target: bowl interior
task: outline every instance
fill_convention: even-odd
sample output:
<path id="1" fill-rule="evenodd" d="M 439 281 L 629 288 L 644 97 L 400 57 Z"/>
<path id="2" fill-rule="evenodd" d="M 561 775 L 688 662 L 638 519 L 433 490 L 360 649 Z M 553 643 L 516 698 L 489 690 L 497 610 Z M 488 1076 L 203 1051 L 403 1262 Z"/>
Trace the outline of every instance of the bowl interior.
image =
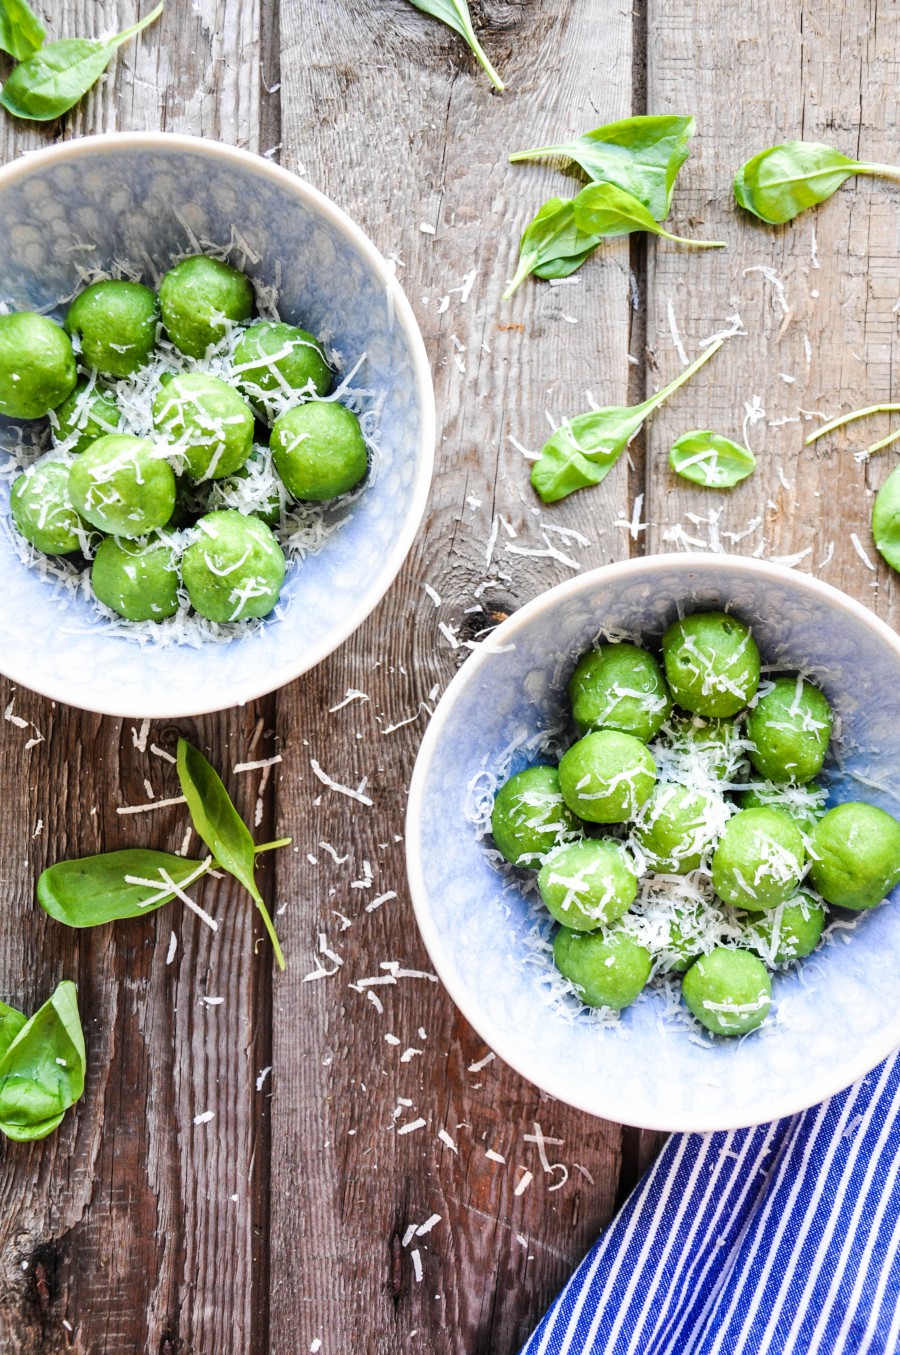
<path id="1" fill-rule="evenodd" d="M 65 311 L 56 304 L 84 286 L 84 271 L 124 265 L 152 285 L 178 255 L 202 251 L 207 243 L 228 247 L 229 259 L 263 285 L 277 287 L 281 317 L 324 336 L 343 357 L 346 370 L 365 354 L 357 383 L 371 392 L 367 407 L 379 409 L 381 455 L 377 475 L 339 532 L 289 576 L 283 618 L 239 643 L 193 648 L 145 646 L 103 632 L 87 601 L 70 602 L 18 561 L 7 533 L 0 533 L 2 669 L 9 676 L 61 700 L 114 714 L 173 716 L 226 707 L 273 689 L 318 662 L 358 626 L 386 590 L 408 549 L 419 521 L 429 480 L 433 438 L 431 381 L 416 323 L 389 268 L 350 219 L 299 180 L 257 158 L 207 142 L 159 135 L 151 137 L 105 137 L 68 145 L 11 166 L 0 177 L 0 299 L 12 309 L 51 309 L 56 319 Z M 15 437 L 14 424 L 0 419 L 0 448 Z M 8 485 L 0 485 L 0 516 L 7 513 Z"/>
<path id="2" fill-rule="evenodd" d="M 490 868 L 464 813 L 469 783 L 481 767 L 496 768 L 513 739 L 567 719 L 566 684 L 576 661 L 602 629 L 633 631 L 652 644 L 680 611 L 727 608 L 751 624 L 766 663 L 811 670 L 841 720 L 840 768 L 831 757 L 830 800 L 864 799 L 900 815 L 900 641 L 862 607 L 814 580 L 760 562 L 675 556 L 655 558 L 596 571 L 553 590 L 522 610 L 491 637 L 496 651 L 469 660 L 446 694 L 426 735 L 412 786 L 407 837 L 413 898 L 426 946 L 451 995 L 483 1038 L 519 1072 L 565 1102 L 616 1121 L 661 1129 L 708 1130 L 764 1122 L 815 1103 L 861 1076 L 900 1043 L 900 1007 L 895 996 L 900 950 L 900 906 L 884 906 L 864 915 L 860 925 L 773 982 L 778 1017 L 750 1039 L 693 1043 L 685 1029 L 664 1028 L 661 996 L 645 997 L 623 1014 L 620 1029 L 603 1030 L 587 1018 L 569 1023 L 547 1004 L 547 986 L 535 968 L 523 963 L 522 935 L 529 927 L 525 897 Z M 519 755 L 514 771 L 536 759 Z"/>

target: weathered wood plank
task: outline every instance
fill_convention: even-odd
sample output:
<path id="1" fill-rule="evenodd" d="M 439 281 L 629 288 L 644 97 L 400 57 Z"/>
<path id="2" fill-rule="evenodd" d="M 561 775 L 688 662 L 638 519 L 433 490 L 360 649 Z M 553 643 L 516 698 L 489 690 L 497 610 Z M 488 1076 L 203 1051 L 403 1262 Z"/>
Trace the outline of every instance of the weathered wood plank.
<path id="1" fill-rule="evenodd" d="M 888 474 L 888 457 L 859 466 L 852 454 L 887 429 L 886 419 L 807 449 L 802 441 L 828 414 L 889 397 L 897 326 L 893 309 L 900 287 L 897 260 L 897 187 L 859 181 L 786 227 L 769 228 L 738 211 L 731 198 L 731 177 L 742 162 L 757 151 L 790 137 L 826 141 L 851 154 L 890 162 L 896 146 L 897 116 L 888 63 L 875 58 L 876 24 L 878 53 L 891 51 L 900 33 L 896 13 L 868 2 L 827 14 L 807 5 L 774 6 L 763 0 L 718 14 L 716 24 L 704 22 L 704 9 L 690 0 L 650 0 L 650 102 L 655 111 L 695 110 L 700 125 L 699 152 L 687 163 L 676 198 L 675 229 L 729 241 L 728 251 L 697 254 L 662 245 L 651 249 L 649 322 L 653 354 L 662 375 L 678 369 L 667 309 L 670 303 L 689 356 L 696 354 L 698 343 L 737 313 L 747 334 L 733 338 L 702 375 L 655 418 L 650 438 L 649 548 L 672 549 L 680 532 L 709 542 L 717 529 L 725 549 L 777 558 L 801 556 L 798 566 L 846 590 L 888 618 L 896 617 L 896 576 L 877 560 L 869 527 L 873 491 Z M 692 427 L 710 427 L 741 440 L 742 426 L 759 462 L 756 473 L 730 494 L 692 489 L 668 470 L 665 460 L 674 437 Z M 853 532 L 878 571 L 869 570 L 852 545 Z M 754 401 L 766 416 L 745 417 Z M 741 540 L 729 538 L 757 523 Z"/>
<path id="2" fill-rule="evenodd" d="M 62 856 L 128 845 L 180 846 L 188 820 L 183 808 L 120 819 L 115 805 L 144 801 L 146 776 L 158 798 L 178 792 L 174 769 L 149 751 L 153 742 L 173 752 L 177 731 L 194 739 L 220 768 L 274 751 L 272 702 L 173 728 L 153 725 L 136 746 L 131 723 L 100 719 L 0 685 L 0 709 L 15 696 L 15 713 L 35 722 L 45 741 L 24 752 L 28 732 L 0 722 L 0 844 L 5 905 L 0 923 L 0 980 L 3 998 L 33 1008 L 63 976 L 77 981 L 89 1053 L 89 1081 L 84 1099 L 55 1136 L 37 1147 L 0 1144 L 0 1347 L 14 1355 L 76 1350 L 84 1355 L 267 1350 L 268 1255 L 263 1241 L 269 1203 L 267 1103 L 255 1080 L 269 1058 L 270 952 L 260 943 L 254 908 L 233 881 L 217 882 L 200 896 L 223 923 L 215 938 L 197 919 L 172 907 L 142 922 L 86 933 L 71 933 L 44 918 L 33 902 L 34 880 L 41 867 Z M 106 80 L 63 123 L 41 128 L 0 123 L 2 159 L 57 139 L 97 131 L 167 127 L 259 148 L 262 99 L 259 65 L 262 13 L 270 30 L 276 5 L 255 0 L 203 0 L 193 7 L 170 6 L 157 25 L 121 51 Z M 122 28 L 136 17 L 133 5 L 76 1 L 50 19 L 56 37 Z M 239 805 L 253 818 L 259 773 L 238 779 Z M 273 794 L 268 790 L 260 832 L 270 831 Z M 178 945 L 172 964 L 165 963 L 172 933 Z M 215 1115 L 209 1123 L 192 1123 L 205 1110 Z M 203 1003 L 207 996 L 224 996 L 221 1006 Z"/>
<path id="3" fill-rule="evenodd" d="M 294 832 L 302 850 L 277 863 L 292 961 L 274 988 L 272 1355 L 323 1340 L 323 1349 L 356 1347 L 364 1331 L 369 1351 L 514 1352 L 613 1207 L 621 1159 L 621 1131 L 549 1102 L 496 1060 L 472 1071 L 487 1052 L 439 986 L 422 977 L 374 990 L 384 1010 L 347 986 L 391 960 L 429 972 L 406 895 L 402 841 L 405 794 L 425 714 L 463 658 L 436 630 L 442 620 L 468 640 L 484 629 L 490 612 L 507 611 L 572 572 L 553 557 L 516 554 L 553 545 L 585 567 L 628 554 L 629 538 L 616 524 L 630 500 L 627 467 L 618 468 L 603 499 L 580 496 L 544 512 L 527 485 L 528 466 L 512 441 L 536 450 L 548 434 L 546 416 L 580 413 L 588 388 L 601 400 L 625 400 L 632 318 L 629 246 L 616 243 L 590 264 L 573 287 L 528 283 L 509 303 L 500 300 L 525 224 L 549 195 L 572 192 L 573 179 L 552 165 L 508 166 L 506 152 L 573 134 L 630 111 L 632 87 L 630 10 L 593 3 L 490 4 L 478 10 L 485 42 L 510 88 L 497 97 L 455 36 L 400 0 L 340 0 L 326 5 L 281 4 L 283 158 L 344 206 L 398 265 L 433 361 L 440 421 L 437 470 L 424 530 L 398 583 L 367 625 L 330 661 L 277 698 L 286 761 L 279 787 L 279 831 Z M 311 756 L 337 781 L 354 787 L 366 775 L 374 809 L 358 808 L 314 780 Z M 553 1139 L 550 1161 L 567 1163 L 570 1179 L 544 1174 L 533 1142 L 534 1121 Z M 319 948 L 319 934 L 344 963 L 333 977 L 303 982 L 317 967 L 336 968 Z M 433 1230 L 402 1245 L 407 1229 L 439 1214 Z M 351 687 L 370 696 L 330 714 Z M 544 523 L 578 531 L 590 544 L 547 532 Z M 522 1195 L 513 1193 L 525 1169 L 535 1176 Z M 419 712 L 414 722 L 390 734 L 383 730 Z M 365 907 L 381 894 L 397 892 L 370 913 Z M 425 581 L 440 595 L 438 606 L 423 592 Z"/>

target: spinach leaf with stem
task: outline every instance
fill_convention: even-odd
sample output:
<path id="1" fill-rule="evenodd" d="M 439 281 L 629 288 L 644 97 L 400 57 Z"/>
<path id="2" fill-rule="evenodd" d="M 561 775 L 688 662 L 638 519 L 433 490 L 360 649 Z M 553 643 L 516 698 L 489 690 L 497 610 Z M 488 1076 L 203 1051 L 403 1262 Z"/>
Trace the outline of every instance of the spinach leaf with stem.
<path id="1" fill-rule="evenodd" d="M 856 161 L 825 144 L 800 141 L 790 141 L 765 150 L 749 160 L 739 170 L 734 181 L 734 196 L 740 206 L 768 224 L 785 224 L 805 210 L 830 198 L 850 176 L 867 175 L 900 181 L 900 168 Z"/>
<path id="2" fill-rule="evenodd" d="M 21 1018 L 21 1025 L 0 1056 L 0 1130 L 11 1139 L 25 1141 L 42 1139 L 58 1127 L 65 1113 L 83 1094 L 85 1080 L 86 1054 L 74 983 L 64 980 L 47 1001 L 30 1019 L 5 1006 L 0 1014 L 0 1040 L 10 1012 L 13 1018 Z"/>
<path id="3" fill-rule="evenodd" d="M 62 115 L 74 106 L 100 78 L 118 47 L 157 19 L 164 9 L 162 0 L 155 9 L 142 20 L 122 32 L 97 39 L 66 39 L 47 44 L 14 68 L 0 91 L 0 105 L 15 116 L 36 121 L 50 121 Z"/>
<path id="4" fill-rule="evenodd" d="M 811 445 L 822 437 L 852 422 L 881 413 L 893 413 L 900 412 L 900 404 L 892 403 L 885 403 L 859 409 L 837 417 L 822 425 L 805 439 L 805 445 Z M 882 439 L 872 444 L 861 453 L 857 454 L 857 459 L 863 459 L 884 449 L 900 439 L 900 429 Z"/>
<path id="5" fill-rule="evenodd" d="M 900 571 L 900 466 L 896 466 L 877 494 L 874 502 L 872 514 L 872 534 L 876 548 L 888 565 L 895 570 Z"/>
<path id="6" fill-rule="evenodd" d="M 658 222 L 668 216 L 676 175 L 689 155 L 689 142 L 695 131 L 694 117 L 641 115 L 610 123 L 586 133 L 573 141 L 513 153 L 508 157 L 512 163 L 553 156 L 569 159 L 578 164 L 593 181 L 611 183 L 629 193 L 644 205 Z"/>
<path id="7" fill-rule="evenodd" d="M 139 848 L 123 850 L 55 863 L 42 872 L 37 883 L 37 901 L 50 917 L 73 928 L 85 928 L 146 915 L 171 902 L 177 895 L 166 887 L 162 871 L 182 890 L 213 871 L 217 863 L 212 857 L 199 861 L 156 850 Z M 290 838 L 253 847 L 256 855 L 289 844 Z M 136 879 L 146 883 L 135 884 Z"/>
<path id="8" fill-rule="evenodd" d="M 520 258 L 516 272 L 502 299 L 507 299 L 531 273 L 543 278 L 568 277 L 588 258 L 603 240 L 640 231 L 647 231 L 679 243 L 702 248 L 724 247 L 724 242 L 710 242 L 685 239 L 665 231 L 652 216 L 646 207 L 630 194 L 610 183 L 590 184 L 573 199 L 552 198 L 543 205 L 524 232 L 520 244 Z"/>
<path id="9" fill-rule="evenodd" d="M 502 298 L 507 300 L 532 272 L 544 278 L 556 278 L 568 276 L 580 266 L 599 244 L 602 238 L 598 235 L 587 235 L 576 226 L 574 215 L 574 199 L 552 198 L 545 203 L 525 230 L 520 243 L 520 260 L 515 274 Z"/>
<path id="10" fill-rule="evenodd" d="M 699 248 L 725 248 L 725 242 L 702 241 L 677 236 L 663 229 L 650 213 L 646 206 L 631 194 L 611 183 L 605 182 L 589 185 L 578 194 L 573 203 L 574 222 L 577 229 L 587 235 L 596 235 L 604 238 L 624 235 L 639 231 L 647 231 L 678 243 Z"/>
<path id="11" fill-rule="evenodd" d="M 531 483 L 544 503 L 555 502 L 581 488 L 602 482 L 649 415 L 690 379 L 724 344 L 721 338 L 704 350 L 699 358 L 672 381 L 642 403 L 632 407 L 610 407 L 590 411 L 564 423 L 543 446 L 540 457 L 532 467 Z"/>
<path id="12" fill-rule="evenodd" d="M 680 476 L 703 487 L 720 489 L 731 488 L 751 475 L 756 465 L 755 457 L 749 449 L 723 436 L 708 430 L 694 430 L 680 435 L 669 452 L 669 466 Z"/>
<path id="13" fill-rule="evenodd" d="M 505 87 L 500 77 L 481 46 L 473 27 L 469 10 L 467 0 L 409 0 L 413 5 L 423 12 L 437 18 L 462 36 L 496 88 L 502 92 Z"/>
<path id="14" fill-rule="evenodd" d="M 249 830 L 237 812 L 220 778 L 203 754 L 183 739 L 179 737 L 176 758 L 178 776 L 197 832 L 213 854 L 216 863 L 233 876 L 247 889 L 257 906 L 272 944 L 279 967 L 285 969 L 283 952 L 270 915 L 256 884 L 254 872 L 255 860 L 254 844 Z"/>
<path id="15" fill-rule="evenodd" d="M 19 61 L 24 61 L 41 48 L 47 35 L 43 23 L 24 0 L 0 0 L 0 48 Z"/>

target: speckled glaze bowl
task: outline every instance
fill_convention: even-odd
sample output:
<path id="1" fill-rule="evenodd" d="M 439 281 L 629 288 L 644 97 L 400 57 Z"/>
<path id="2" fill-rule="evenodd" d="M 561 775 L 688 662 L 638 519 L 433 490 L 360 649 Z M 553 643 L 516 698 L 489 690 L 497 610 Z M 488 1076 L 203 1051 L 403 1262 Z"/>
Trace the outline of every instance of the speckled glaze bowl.
<path id="1" fill-rule="evenodd" d="M 771 1027 L 740 1041 L 691 1042 L 685 1029 L 661 1029 L 662 998 L 647 994 L 622 1015 L 621 1029 L 602 1030 L 585 1017 L 571 1023 L 545 1004 L 545 986 L 537 969 L 523 966 L 520 942 L 528 911 L 524 897 L 489 867 L 464 812 L 468 784 L 479 769 L 496 767 L 503 751 L 521 730 L 531 733 L 567 717 L 566 685 L 572 669 L 601 627 L 637 632 L 651 642 L 683 610 L 728 609 L 751 624 L 766 662 L 812 671 L 842 722 L 841 769 L 830 758 L 830 800 L 864 799 L 900 816 L 900 638 L 859 603 L 812 577 L 752 559 L 704 555 L 663 555 L 617 564 L 581 575 L 525 605 L 490 636 L 490 651 L 473 654 L 451 683 L 426 731 L 411 785 L 407 825 L 408 869 L 416 918 L 437 972 L 464 1015 L 502 1059 L 551 1095 L 591 1114 L 645 1128 L 706 1132 L 760 1123 L 798 1112 L 859 1079 L 900 1044 L 900 888 L 889 903 L 863 916 L 859 926 L 773 981 L 778 1013 Z"/>
<path id="2" fill-rule="evenodd" d="M 113 261 L 139 268 L 148 280 L 185 252 L 200 252 L 201 242 L 234 243 L 230 260 L 265 284 L 277 284 L 281 318 L 327 336 L 347 360 L 367 353 L 362 382 L 384 400 L 380 416 L 381 457 L 377 478 L 356 504 L 349 522 L 291 574 L 282 598 L 288 603 L 284 617 L 238 643 L 192 647 L 147 645 L 103 632 L 88 601 L 57 596 L 49 584 L 20 562 L 6 533 L 0 531 L 0 670 L 14 681 L 72 705 L 119 716 L 177 717 L 243 704 L 288 682 L 318 663 L 353 633 L 384 595 L 408 553 L 422 516 L 431 479 L 435 432 L 434 395 L 427 358 L 414 315 L 389 265 L 350 218 L 312 187 L 267 160 L 211 141 L 165 134 L 122 134 L 86 138 L 34 153 L 0 170 L 0 300 L 17 310 L 50 308 L 81 286 L 81 266 L 108 268 Z M 15 436 L 10 422 L 0 419 L 0 447 Z M 0 515 L 8 514 L 8 485 L 0 486 Z"/>

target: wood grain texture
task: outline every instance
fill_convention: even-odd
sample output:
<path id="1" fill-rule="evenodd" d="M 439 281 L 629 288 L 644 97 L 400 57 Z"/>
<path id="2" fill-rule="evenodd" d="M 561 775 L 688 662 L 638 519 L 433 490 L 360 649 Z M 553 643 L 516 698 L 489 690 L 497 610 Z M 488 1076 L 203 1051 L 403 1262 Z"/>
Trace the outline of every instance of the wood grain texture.
<path id="1" fill-rule="evenodd" d="M 57 1134 L 41 1146 L 0 1145 L 0 1350 L 11 1354 L 294 1355 L 321 1339 L 323 1352 L 514 1355 L 557 1290 L 659 1148 L 661 1137 L 587 1118 L 537 1093 L 487 1051 L 431 976 L 406 895 L 403 830 L 407 785 L 427 714 L 467 653 L 462 643 L 573 570 L 695 542 L 799 560 L 893 620 L 898 592 L 889 570 L 869 570 L 852 545 L 852 531 L 876 564 L 867 528 L 872 495 L 891 462 L 855 463 L 867 429 L 810 451 L 801 440 L 822 415 L 891 394 L 899 291 L 896 187 L 860 181 L 790 227 L 774 231 L 741 217 L 730 203 L 731 175 L 745 157 L 787 136 L 814 137 L 879 160 L 894 156 L 900 18 L 878 0 L 856 0 L 833 14 L 798 0 L 709 7 L 696 0 L 478 0 L 472 10 L 487 49 L 510 86 L 498 97 L 456 35 L 401 0 L 203 0 L 168 7 L 160 23 L 122 50 L 105 81 L 59 126 L 0 125 L 0 158 L 89 131 L 159 128 L 205 135 L 272 154 L 345 207 L 395 263 L 422 327 L 434 371 L 440 421 L 436 475 L 423 529 L 394 589 L 354 638 L 320 668 L 255 707 L 173 727 L 134 725 L 64 709 L 0 682 L 0 700 L 34 728 L 0 722 L 0 997 L 33 1009 L 62 976 L 77 980 L 89 1049 L 89 1090 Z M 123 819 L 115 807 L 176 793 L 174 770 L 150 745 L 172 751 L 179 731 L 204 748 L 253 819 L 261 775 L 227 776 L 236 762 L 283 753 L 263 793 L 260 834 L 292 833 L 295 848 L 265 862 L 265 891 L 279 911 L 289 970 L 274 978 L 252 907 L 230 880 L 208 884 L 200 898 L 223 923 L 216 937 L 174 906 L 140 923 L 76 935 L 51 924 L 33 905 L 34 876 L 51 859 L 130 844 L 180 847 L 187 819 L 181 807 Z M 560 164 L 507 165 L 507 151 L 570 136 L 631 111 L 697 113 L 700 132 L 677 189 L 673 230 L 730 241 L 728 252 L 702 254 L 639 240 L 605 246 L 569 286 L 526 283 L 509 303 L 500 300 L 522 230 L 546 196 L 571 193 L 578 181 Z M 633 401 L 680 369 L 672 321 L 689 356 L 737 313 L 743 330 L 659 416 L 601 487 L 544 510 L 530 493 L 523 449 L 536 451 L 553 421 L 598 403 Z M 745 432 L 760 461 L 754 477 L 728 496 L 693 489 L 669 473 L 665 459 L 675 435 L 696 426 L 740 437 Z M 51 21 L 55 37 L 122 27 L 136 17 L 126 0 L 70 0 Z M 373 989 L 379 1004 L 350 986 L 393 961 L 420 975 Z M 311 758 L 342 785 L 365 785 L 374 807 L 359 807 L 315 779 Z M 548 1175 L 533 1141 L 536 1123 L 550 1142 Z M 338 708 L 350 688 L 367 695 Z"/>
<path id="2" fill-rule="evenodd" d="M 704 255 L 651 247 L 648 322 L 655 365 L 664 373 L 677 368 L 668 313 L 670 303 L 689 356 L 733 314 L 740 314 L 743 328 L 694 383 L 661 412 L 652 424 L 648 539 L 652 550 L 676 547 L 682 534 L 709 542 L 717 533 L 724 549 L 772 558 L 801 556 L 798 566 L 849 592 L 896 623 L 896 575 L 881 563 L 871 543 L 871 498 L 891 467 L 890 453 L 861 466 L 852 455 L 888 429 L 882 418 L 806 448 L 803 440 L 826 416 L 890 397 L 897 340 L 899 194 L 892 184 L 859 181 L 786 227 L 770 228 L 744 215 L 731 200 L 730 183 L 737 166 L 760 149 L 791 137 L 825 141 L 852 155 L 889 162 L 896 157 L 897 111 L 888 97 L 891 63 L 875 56 L 892 50 L 900 32 L 896 11 L 871 0 L 831 13 L 757 2 L 721 11 L 715 26 L 703 22 L 704 7 L 689 0 L 649 0 L 649 98 L 657 111 L 698 110 L 700 151 L 687 164 L 676 202 L 675 225 L 729 241 L 729 250 Z M 755 475 L 729 494 L 692 490 L 669 471 L 665 460 L 675 436 L 695 427 L 708 427 L 749 442 L 760 462 Z M 865 564 L 850 539 L 854 532 L 873 567 Z M 745 417 L 754 403 L 765 415 Z"/>
<path id="3" fill-rule="evenodd" d="M 469 1072 L 487 1052 L 435 982 L 416 977 L 374 990 L 385 1011 L 348 986 L 392 960 L 414 971 L 431 972 L 407 902 L 402 841 L 405 794 L 426 712 L 466 654 L 439 634 L 439 621 L 471 640 L 502 615 L 573 571 L 546 553 L 551 544 L 583 568 L 628 554 L 628 536 L 616 525 L 628 501 L 626 466 L 608 478 L 609 494 L 539 511 L 518 446 L 536 450 L 548 435 L 547 419 L 581 411 L 589 388 L 600 400 L 627 398 L 632 317 L 629 248 L 618 242 L 603 251 L 572 286 L 525 285 L 509 303 L 500 301 L 523 227 L 548 195 L 572 192 L 573 177 L 554 165 L 509 166 L 507 152 L 571 135 L 631 109 L 631 10 L 596 4 L 485 5 L 479 13 L 485 43 L 511 88 L 498 98 L 454 35 L 399 0 L 281 5 L 283 162 L 304 172 L 358 220 L 397 267 L 424 334 L 435 377 L 439 419 L 437 468 L 426 523 L 397 586 L 353 640 L 309 677 L 278 695 L 286 768 L 279 786 L 279 831 L 294 832 L 302 850 L 278 862 L 280 897 L 292 900 L 284 920 L 292 961 L 275 988 L 273 1132 L 272 1355 L 323 1340 L 323 1349 L 356 1347 L 364 1331 L 369 1351 L 513 1352 L 613 1209 L 622 1163 L 622 1132 L 543 1098 L 498 1061 Z M 375 807 L 362 810 L 324 788 L 310 772 L 310 757 L 342 784 L 355 787 L 365 775 Z M 569 1181 L 543 1173 L 531 1136 L 535 1120 L 559 1144 L 550 1160 L 568 1163 Z M 338 974 L 309 982 L 322 933 L 343 962 Z M 437 1213 L 442 1221 L 404 1247 L 406 1230 Z M 350 688 L 370 696 L 330 714 Z M 545 530 L 545 524 L 579 532 L 589 544 Z M 536 1178 L 521 1196 L 513 1193 L 526 1168 Z M 384 892 L 397 893 L 369 914 L 365 906 Z M 337 867 L 322 842 L 349 859 Z"/>
<path id="4" fill-rule="evenodd" d="M 34 730 L 0 722 L 0 872 L 5 886 L 0 961 L 1 996 L 32 1011 L 64 976 L 77 982 L 89 1059 L 86 1095 L 55 1136 L 40 1146 L 0 1143 L 0 1349 L 13 1355 L 76 1351 L 83 1355 L 266 1350 L 269 1290 L 265 1234 L 268 1224 L 268 1104 L 255 1079 L 270 1062 L 270 959 L 250 899 L 229 879 L 206 884 L 201 899 L 223 924 L 216 936 L 176 904 L 138 923 L 76 934 L 49 921 L 34 904 L 34 881 L 41 868 L 62 857 L 134 844 L 179 849 L 188 820 L 183 807 L 132 817 L 117 816 L 116 806 L 147 801 L 146 777 L 157 799 L 178 793 L 174 767 L 149 751 L 154 744 L 173 752 L 178 731 L 202 746 L 225 774 L 234 763 L 271 754 L 275 746 L 273 701 L 175 728 L 103 719 L 62 707 L 0 682 L 0 708 L 33 722 Z M 121 50 L 106 78 L 66 120 L 43 127 L 0 122 L 2 159 L 63 137 L 147 127 L 196 132 L 258 149 L 261 113 L 259 2 L 203 2 L 190 7 L 170 6 L 155 27 Z M 53 36 L 89 35 L 124 27 L 137 16 L 133 5 L 71 2 L 49 19 Z M 252 822 L 257 796 L 258 773 L 229 780 Z M 273 795 L 268 791 L 260 832 L 271 826 Z M 165 964 L 171 934 L 178 938 L 175 959 Z M 214 1119 L 195 1126 L 194 1116 L 211 1110 Z M 36 728 L 44 741 L 25 751 Z M 203 1003 L 206 996 L 222 996 L 221 1006 Z"/>

